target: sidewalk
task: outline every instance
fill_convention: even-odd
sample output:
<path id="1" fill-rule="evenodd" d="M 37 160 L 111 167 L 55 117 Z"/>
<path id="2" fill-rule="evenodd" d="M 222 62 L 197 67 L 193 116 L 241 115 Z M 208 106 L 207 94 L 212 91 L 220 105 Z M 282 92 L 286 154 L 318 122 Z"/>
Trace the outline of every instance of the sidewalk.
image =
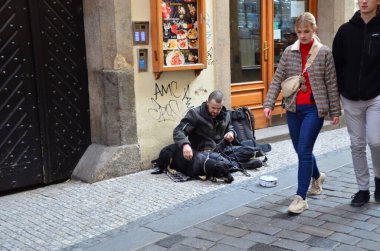
<path id="1" fill-rule="evenodd" d="M 245 204 L 221 214 L 216 213 L 209 219 L 202 221 L 198 219 L 207 217 L 207 212 L 210 205 L 200 205 L 195 208 L 160 219 L 143 227 L 157 235 L 154 243 L 150 244 L 139 250 L 257 250 L 269 251 L 280 250 L 339 250 L 343 251 L 352 250 L 358 251 L 365 250 L 380 250 L 380 204 L 372 201 L 361 208 L 354 208 L 349 205 L 351 195 L 357 191 L 352 164 L 345 164 L 327 172 L 327 181 L 322 195 L 308 198 L 309 209 L 300 215 L 288 215 L 287 207 L 291 201 L 289 195 L 294 194 L 296 187 L 292 186 L 288 187 L 287 176 L 293 183 L 295 179 L 294 170 L 290 170 L 276 174 L 281 180 L 278 189 L 259 188 L 254 182 L 237 193 L 219 197 L 219 203 L 225 204 L 224 199 L 235 200 L 234 196 L 244 197 L 246 201 L 251 200 Z M 148 237 L 141 237 L 141 228 L 135 232 L 128 231 L 124 234 L 120 234 L 115 238 L 113 238 L 87 250 L 131 250 L 137 248 L 137 240 Z M 339 153 L 329 154 L 324 162 L 323 167 L 336 164 L 349 157 L 349 150 Z M 192 218 L 193 222 L 188 228 L 180 229 L 187 222 L 181 218 Z M 213 206 L 218 206 L 216 202 Z M 373 192 L 373 183 L 371 187 Z"/>
<path id="2" fill-rule="evenodd" d="M 294 168 L 296 158 L 289 140 L 272 143 L 273 149 L 268 156 L 269 160 L 269 167 L 264 167 L 257 171 L 250 171 L 252 177 L 246 177 L 238 172 L 234 174 L 235 180 L 232 184 L 192 181 L 181 183 L 174 183 L 165 175 L 150 175 L 149 170 L 92 184 L 87 184 L 75 181 L 70 181 L 60 184 L 0 197 L 0 250 L 80 250 L 85 249 L 110 250 L 118 236 L 132 234 L 131 238 L 125 237 L 129 244 L 118 250 L 130 250 L 142 247 L 182 230 L 238 207 L 244 205 L 273 192 L 277 189 L 289 187 L 295 183 Z M 318 159 L 325 160 L 324 154 L 331 152 L 333 156 L 345 153 L 344 157 L 346 162 L 351 159 L 347 156 L 348 137 L 345 128 L 320 133 L 315 149 L 315 153 Z M 266 173 L 279 171 L 287 174 L 279 180 L 290 182 L 284 187 L 279 185 L 276 189 L 263 190 L 256 185 L 259 176 Z M 170 231 L 156 232 L 154 224 L 170 229 L 173 224 L 178 226 Z M 327 163 L 321 166 L 322 170 L 327 170 L 338 167 L 333 163 Z M 178 217 L 166 222 L 159 222 L 172 215 Z M 272 198 L 284 199 L 286 197 L 275 194 L 267 197 Z M 153 232 L 155 238 L 149 240 L 147 232 Z M 198 215 L 202 217 L 197 221 L 193 221 Z M 137 236 L 148 238 L 140 241 Z M 173 214 L 176 212 L 185 212 L 181 215 Z M 293 195 L 292 191 L 285 196 Z M 108 246 L 109 241 L 112 245 Z"/>
<path id="3" fill-rule="evenodd" d="M 111 232 L 100 238 L 95 238 L 66 249 L 99 251 L 98 250 L 206 250 L 260 250 L 266 251 L 285 250 L 339 250 L 344 251 L 379 250 L 380 244 L 380 204 L 374 202 L 372 197 L 370 203 L 360 208 L 354 208 L 349 205 L 352 195 L 357 192 L 357 187 L 353 169 L 350 159 L 350 152 L 348 148 L 319 156 L 318 160 L 321 169 L 327 173 L 327 178 L 322 195 L 308 197 L 309 209 L 300 215 L 291 215 L 287 214 L 287 208 L 296 189 L 296 166 L 272 173 L 279 178 L 279 185 L 274 188 L 265 188 L 258 186 L 258 178 L 241 183 L 233 190 L 219 191 L 206 199 L 198 199 L 189 207 L 181 206 L 181 210 L 175 209 L 151 217 Z M 371 192 L 375 189 L 371 182 Z"/>

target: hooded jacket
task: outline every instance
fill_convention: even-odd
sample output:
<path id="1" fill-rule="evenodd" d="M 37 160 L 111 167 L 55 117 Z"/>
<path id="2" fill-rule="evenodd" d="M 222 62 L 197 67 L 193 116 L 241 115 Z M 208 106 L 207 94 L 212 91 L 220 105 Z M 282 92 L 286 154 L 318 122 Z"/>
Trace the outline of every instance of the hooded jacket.
<path id="1" fill-rule="evenodd" d="M 379 13 L 366 24 L 361 17 L 360 13 L 358 10 L 351 19 L 340 27 L 333 41 L 333 53 L 336 69 L 339 93 L 346 98 L 352 100 L 368 100 L 380 95 L 380 15 Z"/>
<path id="2" fill-rule="evenodd" d="M 219 143 L 224 139 L 224 135 L 229 131 L 233 132 L 235 137 L 236 134 L 231 123 L 230 115 L 224 106 L 218 116 L 214 120 L 208 112 L 207 103 L 205 101 L 199 106 L 189 110 L 178 126 L 173 130 L 173 138 L 176 145 L 181 149 L 184 144 L 190 144 L 192 148 L 198 151 L 209 150 L 214 149 L 218 143 Z"/>

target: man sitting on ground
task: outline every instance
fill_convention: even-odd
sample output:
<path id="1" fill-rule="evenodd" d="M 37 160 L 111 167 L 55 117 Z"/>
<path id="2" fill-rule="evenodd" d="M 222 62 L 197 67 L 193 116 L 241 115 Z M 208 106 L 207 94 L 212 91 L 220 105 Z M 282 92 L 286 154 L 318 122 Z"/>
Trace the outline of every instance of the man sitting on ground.
<path id="1" fill-rule="evenodd" d="M 173 132 L 173 139 L 178 148 L 182 150 L 184 158 L 188 160 L 192 159 L 194 154 L 194 150 L 197 152 L 203 152 L 208 151 L 221 153 L 225 150 L 224 147 L 234 141 L 236 133 L 231 123 L 230 115 L 226 108 L 223 106 L 224 98 L 223 93 L 217 89 L 209 95 L 208 100 L 199 106 L 189 110 L 185 116 L 180 122 Z M 229 154 L 223 154 L 227 157 L 233 155 L 232 158 L 238 156 L 238 162 L 247 162 L 255 153 L 253 148 L 238 146 L 236 147 L 229 147 Z M 231 161 L 222 156 L 222 154 L 210 156 L 211 157 L 229 163 L 239 169 L 241 164 L 234 161 Z M 252 161 L 247 165 L 245 164 L 244 168 L 251 169 L 261 167 L 262 163 L 257 160 L 256 161 Z"/>
<path id="2" fill-rule="evenodd" d="M 181 150 L 182 148 L 184 159 L 191 160 L 193 156 L 193 148 L 197 151 L 201 151 L 214 150 L 223 139 L 230 143 L 234 140 L 236 133 L 231 123 L 230 116 L 223 104 L 223 96 L 222 92 L 217 90 L 212 92 L 209 96 L 207 101 L 203 103 L 199 106 L 189 110 L 185 116 L 174 130 L 173 134 L 174 142 Z"/>

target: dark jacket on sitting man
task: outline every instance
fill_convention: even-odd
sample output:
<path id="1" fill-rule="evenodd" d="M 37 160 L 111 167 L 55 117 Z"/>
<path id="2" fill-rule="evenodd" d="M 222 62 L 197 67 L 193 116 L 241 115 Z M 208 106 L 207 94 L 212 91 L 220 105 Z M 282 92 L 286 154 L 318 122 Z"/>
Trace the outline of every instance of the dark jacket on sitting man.
<path id="1" fill-rule="evenodd" d="M 208 113 L 207 104 L 208 103 L 204 102 L 199 106 L 188 111 L 177 127 L 174 129 L 173 136 L 175 144 L 181 149 L 184 144 L 190 144 L 193 149 L 198 151 L 213 150 L 218 146 L 216 145 L 222 142 L 226 133 L 232 131 L 236 137 L 236 134 L 231 123 L 230 115 L 225 107 L 223 106 L 221 111 L 215 119 Z"/>

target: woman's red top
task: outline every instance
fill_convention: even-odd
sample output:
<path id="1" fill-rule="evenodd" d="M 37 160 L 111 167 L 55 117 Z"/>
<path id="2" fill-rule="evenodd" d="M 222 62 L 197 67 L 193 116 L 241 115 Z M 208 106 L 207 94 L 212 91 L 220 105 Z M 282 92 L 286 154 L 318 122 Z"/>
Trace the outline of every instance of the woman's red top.
<path id="1" fill-rule="evenodd" d="M 314 98 L 313 98 L 309 79 L 307 70 L 304 74 L 305 80 L 306 78 L 306 83 L 307 91 L 305 92 L 304 93 L 301 89 L 298 93 L 296 101 L 296 104 L 315 104 Z M 302 60 L 302 71 L 305 68 L 308 54 L 313 44 L 314 40 L 314 37 L 311 42 L 307 44 L 304 44 L 300 43 L 300 49 Z"/>

